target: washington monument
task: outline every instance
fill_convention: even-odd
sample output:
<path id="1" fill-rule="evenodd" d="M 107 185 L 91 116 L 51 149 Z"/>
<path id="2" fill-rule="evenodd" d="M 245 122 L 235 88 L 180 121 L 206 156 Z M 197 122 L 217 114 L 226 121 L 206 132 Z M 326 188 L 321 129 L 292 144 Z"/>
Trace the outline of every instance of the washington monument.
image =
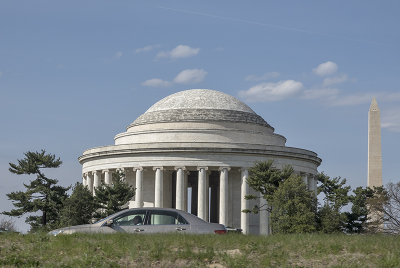
<path id="1" fill-rule="evenodd" d="M 370 107 L 368 115 L 368 181 L 367 186 L 371 188 L 375 186 L 382 186 L 382 164 L 381 141 L 381 134 L 380 115 L 380 111 L 377 102 L 375 98 L 373 98 Z"/>

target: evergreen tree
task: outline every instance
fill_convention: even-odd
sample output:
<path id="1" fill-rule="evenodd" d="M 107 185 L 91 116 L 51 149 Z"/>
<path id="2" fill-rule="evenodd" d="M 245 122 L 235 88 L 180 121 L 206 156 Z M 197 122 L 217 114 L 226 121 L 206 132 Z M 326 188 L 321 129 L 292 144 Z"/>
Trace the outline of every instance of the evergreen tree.
<path id="1" fill-rule="evenodd" d="M 98 204 L 99 208 L 95 216 L 99 218 L 106 217 L 121 210 L 127 208 L 128 202 L 134 197 L 135 193 L 135 189 L 131 186 L 125 181 L 125 175 L 121 172 L 113 173 L 112 181 L 113 181 L 112 185 L 108 185 L 103 183 L 97 188 L 95 188 L 95 194 L 94 201 Z"/>
<path id="2" fill-rule="evenodd" d="M 53 227 L 56 223 L 58 219 L 60 211 L 63 205 L 64 200 L 67 196 L 68 186 L 67 188 L 57 185 L 58 180 L 49 178 L 44 175 L 42 169 L 49 168 L 57 168 L 63 163 L 60 159 L 51 154 L 46 154 L 45 150 L 41 150 L 41 152 L 26 152 L 24 159 L 18 160 L 18 164 L 9 163 L 10 167 L 9 172 L 19 175 L 36 175 L 36 179 L 31 180 L 29 184 L 23 184 L 27 191 L 10 192 L 7 196 L 9 200 L 13 200 L 13 205 L 17 208 L 7 212 L 3 212 L 3 214 L 11 216 L 20 216 L 27 213 L 32 213 L 41 212 L 41 215 L 29 215 L 25 221 L 31 225 L 31 232 L 40 229 L 48 229 Z"/>
<path id="3" fill-rule="evenodd" d="M 314 232 L 316 229 L 316 199 L 314 193 L 308 190 L 306 185 L 301 177 L 302 176 L 292 174 L 290 177 L 282 182 L 272 196 L 272 200 L 271 205 L 273 209 L 271 213 L 271 217 L 272 233 L 305 233 Z"/>
<path id="4" fill-rule="evenodd" d="M 364 188 L 362 187 L 358 187 L 353 191 L 354 195 L 349 198 L 352 204 L 351 211 L 349 212 L 344 212 L 347 217 L 347 221 L 345 226 L 346 232 L 351 233 L 361 233 L 367 231 L 368 228 L 367 223 L 369 211 L 368 206 L 368 200 L 374 197 L 375 192 L 376 191 L 368 187 Z"/>
<path id="5" fill-rule="evenodd" d="M 250 187 L 254 189 L 255 191 L 260 192 L 268 203 L 271 203 L 275 192 L 283 182 L 289 178 L 293 173 L 293 168 L 289 166 L 285 166 L 282 170 L 273 167 L 273 161 L 269 160 L 268 162 L 256 162 L 254 166 L 249 169 L 249 176 L 247 181 Z M 267 210 L 271 213 L 271 206 L 265 207 L 260 207 L 256 204 L 251 210 L 247 210 L 243 212 L 250 212 L 257 213 L 261 210 Z M 259 196 L 247 195 L 245 198 L 250 200 L 259 198 Z"/>
<path id="6" fill-rule="evenodd" d="M 257 213 L 261 210 L 268 210 L 271 214 L 272 233 L 290 233 L 311 232 L 316 230 L 316 198 L 314 193 L 308 190 L 306 185 L 301 177 L 294 174 L 294 169 L 290 166 L 286 166 L 282 169 L 278 169 L 273 166 L 273 160 L 266 162 L 257 162 L 253 167 L 249 169 L 248 185 L 258 192 L 262 193 L 263 197 L 268 203 L 268 207 L 264 208 L 256 205 L 250 210 L 243 211 L 248 212 Z M 248 195 L 245 199 L 258 199 L 260 196 Z"/>
<path id="7" fill-rule="evenodd" d="M 96 211 L 97 205 L 94 200 L 92 193 L 88 189 L 82 185 L 84 184 L 77 182 L 73 188 L 72 194 L 64 201 L 64 206 L 61 211 L 59 222 L 59 226 L 62 227 L 66 226 L 86 224 L 90 223 L 94 213 Z"/>
<path id="8" fill-rule="evenodd" d="M 326 233 L 339 232 L 344 231 L 347 221 L 347 217 L 346 213 L 342 212 L 342 208 L 347 205 L 350 201 L 349 190 L 350 192 L 351 186 L 346 186 L 346 180 L 339 177 L 335 178 L 331 178 L 323 173 L 319 173 L 317 178 L 320 183 L 319 190 L 320 192 L 324 193 L 324 204 L 319 208 L 318 213 L 318 220 L 319 230 Z"/>

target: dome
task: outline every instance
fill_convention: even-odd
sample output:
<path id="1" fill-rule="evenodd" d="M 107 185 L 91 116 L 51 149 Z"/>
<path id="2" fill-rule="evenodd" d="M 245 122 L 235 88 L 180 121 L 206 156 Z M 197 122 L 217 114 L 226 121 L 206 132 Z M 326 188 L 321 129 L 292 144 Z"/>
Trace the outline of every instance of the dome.
<path id="1" fill-rule="evenodd" d="M 207 89 L 190 89 L 173 94 L 166 97 L 156 103 L 147 110 L 146 113 L 151 112 L 168 110 L 175 109 L 206 109 L 229 110 L 245 112 L 251 113 L 255 114 L 253 110 L 245 104 L 234 97 L 219 91 Z"/>
<path id="2" fill-rule="evenodd" d="M 136 119 L 130 126 L 153 123 L 170 122 L 185 122 L 208 121 L 225 121 L 249 123 L 253 123 L 270 127 L 264 119 L 258 115 L 248 106 L 234 97 L 219 91 L 206 89 L 192 89 L 175 93 L 164 98 L 153 105 L 143 114 Z"/>

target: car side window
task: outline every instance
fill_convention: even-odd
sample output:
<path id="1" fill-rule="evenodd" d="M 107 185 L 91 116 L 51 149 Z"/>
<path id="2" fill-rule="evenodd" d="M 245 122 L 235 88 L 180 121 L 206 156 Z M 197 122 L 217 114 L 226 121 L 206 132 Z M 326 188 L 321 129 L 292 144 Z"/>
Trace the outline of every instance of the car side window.
<path id="1" fill-rule="evenodd" d="M 153 225 L 175 225 L 188 224 L 188 222 L 179 214 L 175 212 L 171 211 L 151 211 L 150 214 L 150 224 Z"/>
<path id="2" fill-rule="evenodd" d="M 145 221 L 145 219 L 146 211 L 132 211 L 134 212 L 129 212 L 119 216 L 113 219 L 113 224 L 119 226 L 130 226 L 143 225 Z"/>

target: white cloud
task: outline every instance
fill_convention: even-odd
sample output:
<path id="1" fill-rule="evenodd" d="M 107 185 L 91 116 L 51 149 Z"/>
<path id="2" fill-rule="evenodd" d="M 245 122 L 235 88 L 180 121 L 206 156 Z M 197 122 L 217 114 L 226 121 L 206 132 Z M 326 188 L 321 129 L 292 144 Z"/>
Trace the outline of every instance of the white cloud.
<path id="1" fill-rule="evenodd" d="M 334 77 L 328 77 L 323 80 L 323 86 L 328 86 L 336 84 L 344 83 L 344 82 L 348 81 L 348 76 L 346 74 L 342 74 Z"/>
<path id="2" fill-rule="evenodd" d="M 289 97 L 295 94 L 301 90 L 303 86 L 301 82 L 296 81 L 292 80 L 286 80 L 284 81 L 280 81 L 276 83 L 262 83 L 252 87 L 248 90 L 239 92 L 239 96 L 244 98 L 249 101 L 278 101 Z"/>
<path id="3" fill-rule="evenodd" d="M 158 78 L 155 78 L 147 80 L 142 83 L 143 86 L 154 87 L 167 87 L 171 85 L 171 82 L 167 81 Z"/>
<path id="4" fill-rule="evenodd" d="M 158 45 L 149 45 L 141 48 L 137 48 L 135 51 L 135 53 L 137 53 L 148 52 L 152 50 L 160 47 L 160 45 L 156 44 Z"/>
<path id="5" fill-rule="evenodd" d="M 351 95 L 339 96 L 330 104 L 333 106 L 348 106 L 357 105 L 361 104 L 370 103 L 374 95 L 373 93 L 364 93 L 360 94 L 355 94 Z"/>
<path id="6" fill-rule="evenodd" d="M 200 50 L 200 48 L 193 48 L 189 46 L 183 45 L 179 45 L 170 51 L 162 51 L 157 54 L 156 58 L 169 58 L 174 59 L 185 58 L 194 56 L 198 54 Z"/>
<path id="7" fill-rule="evenodd" d="M 121 58 L 123 54 L 121 51 L 119 51 L 115 53 L 114 58 L 117 59 Z"/>
<path id="8" fill-rule="evenodd" d="M 255 75 L 250 75 L 246 76 L 245 80 L 248 81 L 253 81 L 255 82 L 260 81 L 267 80 L 271 78 L 275 78 L 279 76 L 280 74 L 277 72 L 268 72 L 264 74 L 259 76 Z"/>
<path id="9" fill-rule="evenodd" d="M 332 101 L 331 105 L 336 106 L 349 106 L 354 105 L 365 104 L 370 103 L 373 97 L 377 98 L 378 103 L 383 102 L 396 102 L 400 101 L 400 93 L 377 92 L 376 92 L 369 92 L 365 93 L 362 93 L 350 95 L 339 96 L 333 101 Z"/>
<path id="10" fill-rule="evenodd" d="M 142 83 L 143 86 L 154 87 L 166 87 L 170 86 L 174 83 L 179 84 L 193 84 L 197 83 L 202 82 L 207 74 L 206 70 L 200 69 L 187 69 L 182 71 L 177 75 L 176 76 L 172 82 L 164 80 L 157 78 L 150 79 L 143 82 Z"/>
<path id="11" fill-rule="evenodd" d="M 201 69 L 187 69 L 182 71 L 172 80 L 176 83 L 181 84 L 191 84 L 198 83 L 204 80 L 204 79 L 207 74 L 207 73 L 205 70 Z"/>
<path id="12" fill-rule="evenodd" d="M 320 99 L 331 100 L 336 99 L 337 95 L 339 94 L 339 90 L 334 88 L 325 88 L 321 89 L 309 89 L 304 91 L 302 95 L 302 98 L 311 100 L 312 99 Z"/>
<path id="13" fill-rule="evenodd" d="M 320 76 L 325 76 L 333 74 L 337 72 L 338 68 L 337 64 L 331 61 L 326 61 L 328 62 L 322 63 L 315 68 L 313 70 L 314 73 Z"/>
<path id="14" fill-rule="evenodd" d="M 396 108 L 388 111 L 383 112 L 382 115 L 382 122 L 381 127 L 384 128 L 385 128 L 391 131 L 398 132 L 400 133 L 400 108 Z"/>

